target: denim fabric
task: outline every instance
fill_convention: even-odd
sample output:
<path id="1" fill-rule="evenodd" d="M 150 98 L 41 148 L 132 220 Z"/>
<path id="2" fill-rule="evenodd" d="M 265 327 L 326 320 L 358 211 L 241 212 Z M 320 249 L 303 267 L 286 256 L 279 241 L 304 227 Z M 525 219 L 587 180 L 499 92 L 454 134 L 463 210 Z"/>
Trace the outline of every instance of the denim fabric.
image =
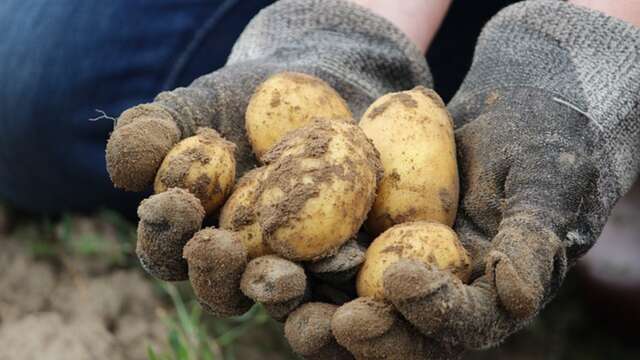
<path id="1" fill-rule="evenodd" d="M 92 210 L 102 206 L 125 210 L 130 214 L 144 194 L 127 193 L 113 188 L 105 169 L 104 148 L 113 124 L 108 118 L 92 122 L 87 120 L 99 116 L 95 109 L 101 109 L 114 118 L 130 106 L 150 101 L 158 92 L 187 84 L 198 76 L 222 67 L 238 35 L 255 13 L 275 0 L 55 0 L 0 0 L 0 197 L 25 210 L 44 212 L 58 212 L 66 210 Z M 480 3 L 454 2 L 427 56 L 435 81 L 435 90 L 448 100 L 455 91 L 469 67 L 476 38 L 487 19 L 512 0 L 489 0 Z"/>
<path id="2" fill-rule="evenodd" d="M 114 189 L 106 172 L 104 151 L 107 137 L 114 126 L 110 119 L 88 120 L 99 115 L 96 108 L 115 118 L 128 107 L 151 100 L 158 92 L 187 84 L 195 78 L 223 66 L 235 40 L 250 19 L 273 0 L 123 0 L 95 1 L 60 0 L 2 0 L 0 4 L 0 153 L 0 197 L 25 210 L 41 212 L 57 212 L 67 210 L 91 210 L 101 206 L 111 207 L 130 213 L 144 194 L 134 194 Z"/>

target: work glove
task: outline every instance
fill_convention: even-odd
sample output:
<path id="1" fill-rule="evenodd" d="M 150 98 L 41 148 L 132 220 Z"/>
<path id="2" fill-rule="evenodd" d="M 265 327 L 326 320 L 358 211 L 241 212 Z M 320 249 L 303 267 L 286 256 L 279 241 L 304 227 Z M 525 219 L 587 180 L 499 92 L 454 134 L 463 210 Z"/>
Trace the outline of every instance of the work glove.
<path id="1" fill-rule="evenodd" d="M 114 186 L 132 191 L 143 191 L 152 183 L 159 165 L 167 153 L 180 139 L 193 135 L 198 127 L 209 127 L 215 129 L 226 139 L 236 144 L 236 155 L 239 175 L 255 166 L 255 160 L 245 134 L 244 117 L 248 102 L 255 88 L 270 75 L 284 71 L 294 71 L 316 76 L 327 82 L 345 98 L 354 114 L 360 115 L 372 101 L 383 94 L 431 82 L 431 77 L 421 53 L 403 34 L 387 21 L 348 1 L 334 0 L 282 0 L 264 9 L 251 21 L 234 46 L 226 65 L 221 69 L 197 79 L 188 87 L 160 93 L 153 103 L 139 105 L 124 112 L 119 118 L 107 146 L 107 166 Z"/>
<path id="2" fill-rule="evenodd" d="M 244 117 L 249 99 L 256 87 L 270 75 L 284 71 L 300 72 L 316 76 L 324 80 L 341 94 L 357 117 L 377 98 L 387 93 L 430 84 L 431 77 L 422 53 L 397 29 L 385 20 L 350 2 L 338 0 L 282 0 L 265 9 L 252 20 L 235 45 L 225 67 L 195 80 L 190 86 L 160 93 L 152 103 L 139 105 L 123 112 L 108 142 L 106 152 L 107 166 L 114 186 L 133 191 L 145 191 L 153 181 L 159 166 L 167 153 L 180 139 L 193 135 L 199 127 L 211 127 L 234 144 L 238 176 L 254 167 L 256 162 L 245 134 Z M 272 255 L 248 261 L 246 250 L 226 232 L 209 228 L 199 231 L 203 223 L 204 213 L 197 199 L 184 190 L 171 189 L 143 201 L 138 211 L 139 219 L 137 253 L 143 266 L 153 275 L 167 281 L 190 280 L 203 306 L 211 312 L 223 316 L 237 315 L 247 310 L 253 301 L 261 302 L 274 317 L 281 319 L 304 300 L 319 298 L 326 301 L 345 302 L 351 291 L 332 286 L 326 279 L 351 278 L 362 261 L 362 250 L 352 244 L 344 247 L 335 257 L 316 264 L 304 264 L 309 269 Z M 306 273 L 317 273 L 318 283 L 306 278 Z M 335 261 L 344 256 L 349 261 Z"/>
<path id="3" fill-rule="evenodd" d="M 448 272 L 411 261 L 401 261 L 389 267 L 384 274 L 384 292 L 388 303 L 362 298 L 343 305 L 334 312 L 331 328 L 338 342 L 360 358 L 381 358 L 398 359 L 435 357 L 454 358 L 464 349 L 481 349 L 495 345 L 523 327 L 553 298 L 571 265 L 594 244 L 615 202 L 628 190 L 639 173 L 640 161 L 640 29 L 600 13 L 559 1 L 536 0 L 522 2 L 504 9 L 487 24 L 479 38 L 472 66 L 460 89 L 448 107 L 455 121 L 462 196 L 455 228 L 463 244 L 474 260 L 472 280 L 468 286 Z"/>

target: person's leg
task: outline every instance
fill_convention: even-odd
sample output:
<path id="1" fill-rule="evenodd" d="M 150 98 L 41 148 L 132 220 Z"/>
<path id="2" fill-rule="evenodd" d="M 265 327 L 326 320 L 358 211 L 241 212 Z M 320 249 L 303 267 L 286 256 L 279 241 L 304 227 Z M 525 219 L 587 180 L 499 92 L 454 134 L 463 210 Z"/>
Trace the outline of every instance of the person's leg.
<path id="1" fill-rule="evenodd" d="M 198 76 L 222 66 L 236 38 L 250 19 L 273 0 L 170 0 L 136 1 L 127 0 L 93 1 L 5 0 L 0 3 L 0 23 L 3 29 L 0 44 L 0 56 L 3 65 L 0 69 L 0 197 L 22 209 L 41 212 L 56 212 L 66 210 L 90 210 L 103 206 L 132 210 L 141 196 L 113 189 L 105 168 L 104 147 L 114 123 L 107 119 L 88 121 L 99 115 L 94 109 L 99 109 L 114 117 L 133 105 L 150 101 L 158 92 L 188 83 Z"/>

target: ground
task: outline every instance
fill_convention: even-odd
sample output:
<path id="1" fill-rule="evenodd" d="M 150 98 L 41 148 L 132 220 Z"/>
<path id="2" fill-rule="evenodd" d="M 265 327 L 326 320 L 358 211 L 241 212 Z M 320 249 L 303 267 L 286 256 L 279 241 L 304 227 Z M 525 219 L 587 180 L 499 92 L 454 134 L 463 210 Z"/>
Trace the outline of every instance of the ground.
<path id="1" fill-rule="evenodd" d="M 272 321 L 260 307 L 256 307 L 243 317 L 229 320 L 217 319 L 202 313 L 193 300 L 187 284 L 165 285 L 155 281 L 143 272 L 132 253 L 135 231 L 134 226 L 108 210 L 92 216 L 63 216 L 56 219 L 15 215 L 0 206 L 0 350 L 0 360 L 63 359 L 67 360 L 172 359 L 294 359 L 282 336 L 282 326 Z M 585 301 L 590 295 L 581 287 L 578 274 L 573 271 L 558 297 L 533 324 L 497 349 L 469 354 L 467 359 L 561 359 L 640 358 L 640 347 L 631 339 L 626 339 L 622 330 L 603 326 L 611 322 L 602 320 Z"/>

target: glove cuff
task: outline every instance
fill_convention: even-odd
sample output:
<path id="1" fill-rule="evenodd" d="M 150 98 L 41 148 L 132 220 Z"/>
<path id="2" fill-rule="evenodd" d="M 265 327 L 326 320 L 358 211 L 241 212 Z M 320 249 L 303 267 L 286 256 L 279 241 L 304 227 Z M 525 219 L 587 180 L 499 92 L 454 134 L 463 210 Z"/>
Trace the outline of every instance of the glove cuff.
<path id="1" fill-rule="evenodd" d="M 360 6 L 345 0 L 281 0 L 263 10 L 251 21 L 234 46 L 227 65 L 250 62 L 284 64 L 291 70 L 301 69 L 327 81 L 348 100 L 355 114 L 360 114 L 372 101 L 388 92 L 404 90 L 420 85 L 432 87 L 432 79 L 424 55 L 402 32 L 391 23 Z"/>

